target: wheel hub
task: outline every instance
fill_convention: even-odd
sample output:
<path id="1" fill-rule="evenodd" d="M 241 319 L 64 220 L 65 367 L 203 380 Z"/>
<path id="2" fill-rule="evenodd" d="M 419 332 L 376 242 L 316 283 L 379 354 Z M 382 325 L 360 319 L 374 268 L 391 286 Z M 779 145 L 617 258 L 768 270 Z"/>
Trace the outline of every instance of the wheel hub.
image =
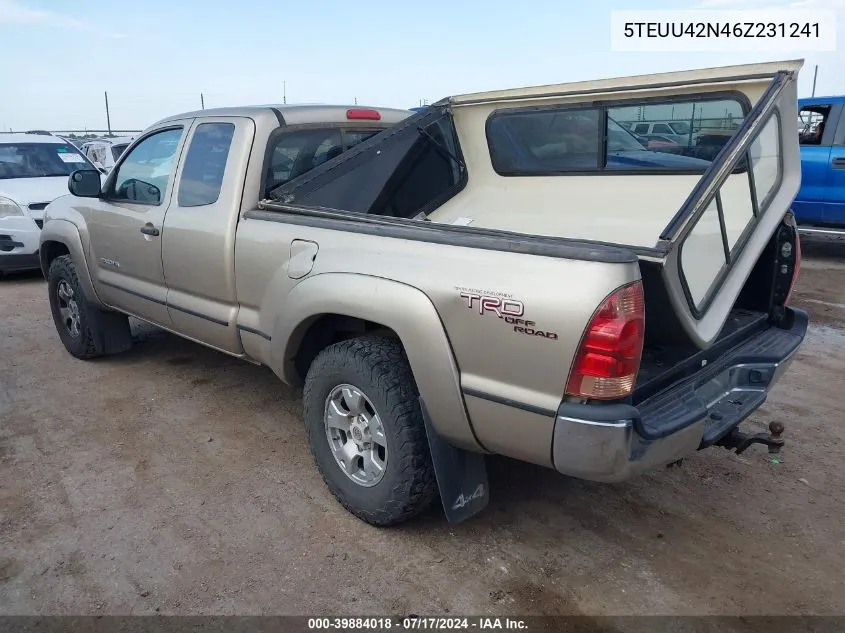
<path id="1" fill-rule="evenodd" d="M 368 446 L 371 440 L 369 430 L 368 422 L 362 415 L 357 419 L 353 419 L 350 423 L 350 434 L 353 441 L 362 449 Z"/>
<path id="2" fill-rule="evenodd" d="M 387 444 L 381 420 L 372 403 L 359 388 L 346 384 L 333 388 L 326 400 L 324 420 L 330 449 L 339 467 L 354 482 L 365 487 L 374 486 L 382 479 L 387 461 Z"/>
<path id="3" fill-rule="evenodd" d="M 58 283 L 56 292 L 58 300 L 58 307 L 61 318 L 68 333 L 74 338 L 79 336 L 81 331 L 81 317 L 78 303 L 75 298 L 73 287 L 64 279 Z"/>

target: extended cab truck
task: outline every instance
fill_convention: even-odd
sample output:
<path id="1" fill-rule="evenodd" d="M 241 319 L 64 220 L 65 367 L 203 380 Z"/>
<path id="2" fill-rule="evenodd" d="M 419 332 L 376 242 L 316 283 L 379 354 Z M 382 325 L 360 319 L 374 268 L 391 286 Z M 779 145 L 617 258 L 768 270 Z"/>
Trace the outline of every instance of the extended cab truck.
<path id="1" fill-rule="evenodd" d="M 782 62 L 448 97 L 303 174 L 268 175 L 274 145 L 301 133 L 295 124 L 281 126 L 270 110 L 204 111 L 161 121 L 138 137 L 135 148 L 163 134 L 176 143 L 172 166 L 122 176 L 134 153 L 130 147 L 101 190 L 93 172 L 76 172 L 68 184 L 74 194 L 48 207 L 41 252 L 56 327 L 68 352 L 82 359 L 129 348 L 128 313 L 221 351 L 271 368 L 285 383 L 303 386 L 304 416 L 311 452 L 330 490 L 353 514 L 375 525 L 393 525 L 422 511 L 439 495 L 449 521 L 460 521 L 484 508 L 489 496 L 483 454 L 498 453 L 596 481 L 619 481 L 714 445 L 743 451 L 753 441 L 781 448 L 780 428 L 755 437 L 739 431 L 738 425 L 762 403 L 804 338 L 808 317 L 786 305 L 801 253 L 789 206 L 799 184 L 798 142 L 795 121 L 795 78 L 801 62 Z M 678 111 L 706 106 L 743 121 L 713 163 L 649 151 L 615 132 L 616 108 L 663 107 L 670 102 Z M 115 189 L 134 191 L 132 203 L 115 198 Z"/>
<path id="2" fill-rule="evenodd" d="M 799 100 L 799 135 L 802 169 L 802 181 L 793 208 L 802 233 L 831 234 L 845 235 L 845 96 L 832 97 L 817 97 Z"/>

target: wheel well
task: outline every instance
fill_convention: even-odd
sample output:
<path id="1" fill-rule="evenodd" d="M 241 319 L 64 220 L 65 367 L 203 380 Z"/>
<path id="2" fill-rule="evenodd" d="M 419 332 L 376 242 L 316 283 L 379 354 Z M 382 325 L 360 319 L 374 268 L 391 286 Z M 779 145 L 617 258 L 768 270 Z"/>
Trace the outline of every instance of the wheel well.
<path id="1" fill-rule="evenodd" d="M 391 328 L 379 323 L 345 315 L 331 314 L 325 314 L 316 318 L 308 327 L 299 344 L 294 357 L 294 364 L 299 380 L 303 381 L 312 362 L 321 351 L 330 345 L 345 340 L 368 334 L 378 333 L 399 338 Z"/>
<path id="2" fill-rule="evenodd" d="M 60 256 L 70 254 L 69 250 L 66 245 L 60 242 L 52 241 L 48 241 L 43 244 L 41 248 L 40 257 L 42 264 L 42 268 L 46 277 L 46 275 L 53 260 Z"/>

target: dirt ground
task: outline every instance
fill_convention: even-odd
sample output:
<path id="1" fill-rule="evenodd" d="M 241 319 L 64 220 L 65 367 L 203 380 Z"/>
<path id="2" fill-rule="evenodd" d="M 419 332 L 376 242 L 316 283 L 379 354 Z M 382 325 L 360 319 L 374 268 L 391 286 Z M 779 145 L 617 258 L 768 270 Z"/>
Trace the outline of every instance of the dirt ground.
<path id="1" fill-rule="evenodd" d="M 37 274 L 0 279 L 0 614 L 481 614 L 845 614 L 845 415 L 841 406 L 845 373 L 845 241 L 806 240 L 796 304 L 810 311 L 814 324 L 791 370 L 747 426 L 763 428 L 774 418 L 785 423 L 788 442 L 778 464 L 758 445 L 739 457 L 721 448 L 699 452 L 679 467 L 653 472 L 621 485 L 601 485 L 565 478 L 551 471 L 501 458 L 490 458 L 491 504 L 485 512 L 463 525 L 449 526 L 438 510 L 399 528 L 379 530 L 359 522 L 335 502 L 312 465 L 301 424 L 299 395 L 282 386 L 270 372 L 149 328 L 138 329 L 143 342 L 125 355 L 87 363 L 74 360 L 62 349 L 51 320 L 43 281 Z"/>

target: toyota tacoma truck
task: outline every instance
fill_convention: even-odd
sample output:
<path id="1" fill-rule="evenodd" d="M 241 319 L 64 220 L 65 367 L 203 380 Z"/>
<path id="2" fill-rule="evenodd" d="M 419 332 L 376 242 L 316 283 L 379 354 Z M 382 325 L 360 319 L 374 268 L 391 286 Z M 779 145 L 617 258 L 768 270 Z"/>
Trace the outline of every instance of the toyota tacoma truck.
<path id="1" fill-rule="evenodd" d="M 763 403 L 805 337 L 808 315 L 787 305 L 801 257 L 791 205 L 800 181 L 795 85 L 800 60 L 460 95 L 444 99 L 346 148 L 346 137 L 369 133 L 366 124 L 389 118 L 383 110 L 334 108 L 339 125 L 328 134 L 298 107 L 209 110 L 167 118 L 140 134 L 101 187 L 97 171 L 79 170 L 68 178 L 71 193 L 48 206 L 40 250 L 55 325 L 65 349 L 80 360 L 123 351 L 131 346 L 129 315 L 230 355 L 269 367 L 284 383 L 302 388 L 304 422 L 311 453 L 329 489 L 346 509 L 371 525 L 393 525 L 419 514 L 439 497 L 449 522 L 462 521 L 483 509 L 489 499 L 485 454 L 501 454 L 592 481 L 617 482 L 716 445 L 740 452 L 757 442 L 776 452 L 783 446 L 782 425 L 773 424 L 770 433 L 743 432 L 738 426 Z M 736 130 L 713 161 L 651 151 L 623 128 L 645 112 L 653 118 L 679 116 L 697 126 L 727 118 Z"/>

